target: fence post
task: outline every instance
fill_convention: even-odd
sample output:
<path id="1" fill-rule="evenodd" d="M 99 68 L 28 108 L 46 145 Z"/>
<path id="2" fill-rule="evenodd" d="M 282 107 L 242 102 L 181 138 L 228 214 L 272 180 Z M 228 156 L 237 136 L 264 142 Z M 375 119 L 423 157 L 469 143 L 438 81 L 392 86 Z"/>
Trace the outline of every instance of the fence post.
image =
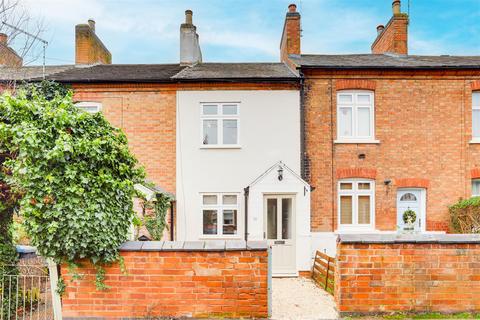
<path id="1" fill-rule="evenodd" d="M 62 320 L 61 298 L 57 291 L 58 279 L 58 277 L 57 264 L 55 263 L 50 259 L 48 259 L 47 263 L 48 265 L 51 290 L 52 298 L 52 306 L 54 314 L 54 320 Z"/>

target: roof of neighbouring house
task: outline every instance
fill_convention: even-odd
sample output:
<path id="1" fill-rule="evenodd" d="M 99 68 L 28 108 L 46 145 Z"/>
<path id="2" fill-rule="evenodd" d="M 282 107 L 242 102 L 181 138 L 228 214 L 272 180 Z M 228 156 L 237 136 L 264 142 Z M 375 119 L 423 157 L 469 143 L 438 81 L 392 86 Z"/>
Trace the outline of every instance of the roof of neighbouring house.
<path id="1" fill-rule="evenodd" d="M 283 63 L 203 63 L 192 66 L 183 66 L 179 64 L 111 64 L 81 65 L 47 66 L 45 70 L 46 79 L 67 83 L 120 82 L 157 82 L 210 81 L 278 81 L 285 80 L 289 81 L 298 79 L 298 75 Z M 17 68 L 0 68 L 0 81 L 21 80 L 37 81 L 43 79 L 43 70 L 40 66 Z"/>
<path id="2" fill-rule="evenodd" d="M 299 67 L 304 68 L 348 69 L 480 69 L 480 56 L 451 56 L 447 55 L 433 56 L 406 55 L 384 54 L 359 54 L 335 55 L 301 54 L 303 55 L 289 55 L 290 59 Z"/>
<path id="3" fill-rule="evenodd" d="M 232 80 L 255 79 L 264 79 L 268 80 L 279 79 L 297 79 L 298 75 L 293 71 L 284 63 L 201 63 L 184 69 L 173 77 L 173 79 L 189 81 L 208 80 Z"/>

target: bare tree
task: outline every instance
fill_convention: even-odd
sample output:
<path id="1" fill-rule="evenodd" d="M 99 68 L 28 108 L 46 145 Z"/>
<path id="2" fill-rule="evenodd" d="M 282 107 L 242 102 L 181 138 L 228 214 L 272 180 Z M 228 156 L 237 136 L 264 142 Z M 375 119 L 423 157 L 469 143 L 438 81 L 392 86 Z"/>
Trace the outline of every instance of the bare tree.
<path id="1" fill-rule="evenodd" d="M 12 68 L 8 72 L 13 76 L 5 87 L 15 87 L 16 78 L 28 77 L 25 70 L 21 69 L 22 66 L 28 65 L 38 60 L 43 53 L 43 43 L 37 40 L 45 31 L 43 20 L 32 16 L 22 2 L 22 0 L 0 0 L 0 34 L 4 34 L 0 40 L 0 65 L 3 64 Z M 28 35 L 21 31 L 19 30 L 27 31 Z"/>

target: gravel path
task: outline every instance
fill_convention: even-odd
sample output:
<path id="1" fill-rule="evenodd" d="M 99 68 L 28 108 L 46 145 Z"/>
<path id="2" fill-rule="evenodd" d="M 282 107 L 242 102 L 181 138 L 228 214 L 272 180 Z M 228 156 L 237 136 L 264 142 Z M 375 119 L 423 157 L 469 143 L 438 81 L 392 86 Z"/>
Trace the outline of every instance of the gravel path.
<path id="1" fill-rule="evenodd" d="M 329 294 L 317 286 L 311 279 L 299 277 L 297 278 L 273 278 L 272 287 L 273 304 L 272 305 L 272 319 L 276 320 L 297 319 L 305 320 L 322 319 L 338 319 L 333 297 Z"/>

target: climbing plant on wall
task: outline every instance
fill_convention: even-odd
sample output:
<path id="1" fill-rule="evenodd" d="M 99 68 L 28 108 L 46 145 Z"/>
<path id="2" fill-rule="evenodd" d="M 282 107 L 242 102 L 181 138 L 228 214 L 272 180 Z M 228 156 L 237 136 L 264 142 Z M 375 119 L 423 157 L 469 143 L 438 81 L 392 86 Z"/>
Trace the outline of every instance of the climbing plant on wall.
<path id="1" fill-rule="evenodd" d="M 23 195 L 17 202 L 24 218 L 25 228 L 31 238 L 32 243 L 43 257 L 50 258 L 59 263 L 74 263 L 80 259 L 88 259 L 98 267 L 100 279 L 102 274 L 101 265 L 118 260 L 118 248 L 126 239 L 133 216 L 132 199 L 134 192 L 134 184 L 143 181 L 144 174 L 133 155 L 129 151 L 125 134 L 110 124 L 101 113 L 89 114 L 76 108 L 72 99 L 72 92 L 54 83 L 45 82 L 35 85 L 28 85 L 13 95 L 6 93 L 0 96 L 0 149 L 16 155 L 5 160 L 3 168 L 10 173 L 3 178 L 14 193 Z"/>

